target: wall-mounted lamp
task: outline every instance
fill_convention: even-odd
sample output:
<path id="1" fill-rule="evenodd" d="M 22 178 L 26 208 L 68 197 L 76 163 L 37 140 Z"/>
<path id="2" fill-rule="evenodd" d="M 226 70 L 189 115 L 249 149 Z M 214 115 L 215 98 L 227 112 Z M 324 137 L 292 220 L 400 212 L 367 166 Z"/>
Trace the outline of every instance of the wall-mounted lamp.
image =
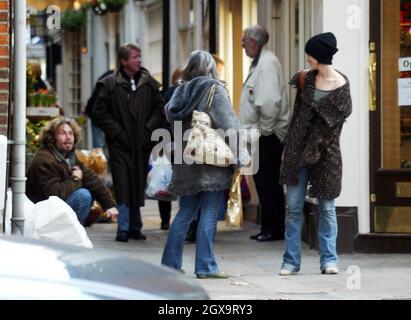
<path id="1" fill-rule="evenodd" d="M 80 1 L 76 0 L 75 2 L 74 0 L 73 6 L 74 10 L 79 10 L 81 7 L 81 5 Z"/>

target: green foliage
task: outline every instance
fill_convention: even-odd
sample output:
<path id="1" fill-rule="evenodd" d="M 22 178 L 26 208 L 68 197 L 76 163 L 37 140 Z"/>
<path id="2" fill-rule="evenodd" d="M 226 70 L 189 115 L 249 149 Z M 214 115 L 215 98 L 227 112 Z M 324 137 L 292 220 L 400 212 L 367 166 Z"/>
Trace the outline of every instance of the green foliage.
<path id="1" fill-rule="evenodd" d="M 26 119 L 26 160 L 29 162 L 33 159 L 34 155 L 41 146 L 40 136 L 40 132 L 45 125 L 46 125 L 49 120 L 44 120 L 33 122 L 32 122 L 28 119 Z"/>
<path id="2" fill-rule="evenodd" d="M 87 117 L 83 115 L 81 115 L 76 118 L 75 119 L 78 125 L 82 127 L 84 131 L 85 126 L 86 128 L 87 122 Z"/>
<path id="3" fill-rule="evenodd" d="M 109 11 L 111 8 L 115 8 L 122 7 L 126 4 L 126 0 L 105 0 L 105 2 Z"/>
<path id="4" fill-rule="evenodd" d="M 34 107 L 55 107 L 57 102 L 57 98 L 54 94 L 45 92 L 45 93 L 40 92 L 36 92 L 28 95 L 29 101 L 29 105 L 27 106 Z"/>
<path id="5" fill-rule="evenodd" d="M 91 6 L 95 14 L 100 15 L 105 15 L 107 11 L 116 12 L 120 11 L 124 6 L 126 4 L 127 0 L 90 0 L 89 4 L 91 4 Z"/>
<path id="6" fill-rule="evenodd" d="M 79 31 L 87 22 L 87 13 L 85 9 L 81 9 L 77 10 L 70 9 L 64 12 L 63 13 L 61 19 L 61 27 L 64 29 L 72 31 Z"/>

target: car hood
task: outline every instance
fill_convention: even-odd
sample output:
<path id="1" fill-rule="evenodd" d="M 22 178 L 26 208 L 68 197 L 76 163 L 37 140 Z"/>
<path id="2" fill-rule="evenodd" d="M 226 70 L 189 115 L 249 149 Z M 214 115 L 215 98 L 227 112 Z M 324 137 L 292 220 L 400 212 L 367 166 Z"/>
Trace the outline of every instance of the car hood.
<path id="1" fill-rule="evenodd" d="M 140 260 L 128 258 L 114 251 L 106 250 L 89 249 L 42 240 L 35 240 L 22 237 L 0 235 L 0 256 L 2 257 L 0 265 L 0 297 L 8 298 L 1 293 L 2 287 L 6 295 L 11 293 L 4 288 L 5 284 L 18 287 L 22 282 L 26 282 L 26 287 L 36 284 L 43 287 L 46 285 L 61 286 L 72 289 L 85 295 L 78 297 L 87 299 L 93 297 L 97 299 L 172 299 L 176 300 L 195 299 L 209 299 L 208 293 L 192 279 L 188 278 L 173 270 L 162 266 L 150 264 Z M 51 292 L 51 299 L 60 299 Z M 22 291 L 22 298 L 25 298 Z"/>

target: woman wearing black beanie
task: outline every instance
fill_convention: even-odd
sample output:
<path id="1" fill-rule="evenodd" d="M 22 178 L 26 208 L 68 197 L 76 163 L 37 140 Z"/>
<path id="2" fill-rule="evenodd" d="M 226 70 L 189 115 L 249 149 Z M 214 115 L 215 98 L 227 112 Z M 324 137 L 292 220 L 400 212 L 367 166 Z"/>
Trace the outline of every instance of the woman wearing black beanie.
<path id="1" fill-rule="evenodd" d="M 352 105 L 348 78 L 332 67 L 332 61 L 334 54 L 338 51 L 336 38 L 331 32 L 315 35 L 307 43 L 305 49 L 307 60 L 311 68 L 308 72 L 304 71 L 297 73 L 289 83 L 298 89 L 291 123 L 285 141 L 284 156 L 280 173 L 280 183 L 285 184 L 287 189 L 286 198 L 287 203 L 285 241 L 285 250 L 280 275 L 290 275 L 295 274 L 299 271 L 301 262 L 301 237 L 302 215 L 307 185 L 311 185 L 310 196 L 318 199 L 319 219 L 319 227 L 320 270 L 324 274 L 338 274 L 338 259 L 336 251 L 337 225 L 335 202 L 341 191 L 342 163 L 339 141 L 341 131 L 346 118 L 351 114 Z"/>

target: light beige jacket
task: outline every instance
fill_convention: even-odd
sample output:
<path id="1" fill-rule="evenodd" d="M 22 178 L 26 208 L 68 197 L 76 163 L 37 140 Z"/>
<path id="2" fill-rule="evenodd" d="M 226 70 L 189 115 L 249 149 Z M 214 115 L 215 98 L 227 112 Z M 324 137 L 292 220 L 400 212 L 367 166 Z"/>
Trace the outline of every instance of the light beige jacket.
<path id="1" fill-rule="evenodd" d="M 240 118 L 243 128 L 249 129 L 254 128 L 259 129 L 261 135 L 267 136 L 275 133 L 280 140 L 283 140 L 287 132 L 289 122 L 290 112 L 285 84 L 280 63 L 278 59 L 273 52 L 263 48 L 258 62 L 256 66 L 250 70 L 249 76 L 243 86 L 240 102 Z"/>

